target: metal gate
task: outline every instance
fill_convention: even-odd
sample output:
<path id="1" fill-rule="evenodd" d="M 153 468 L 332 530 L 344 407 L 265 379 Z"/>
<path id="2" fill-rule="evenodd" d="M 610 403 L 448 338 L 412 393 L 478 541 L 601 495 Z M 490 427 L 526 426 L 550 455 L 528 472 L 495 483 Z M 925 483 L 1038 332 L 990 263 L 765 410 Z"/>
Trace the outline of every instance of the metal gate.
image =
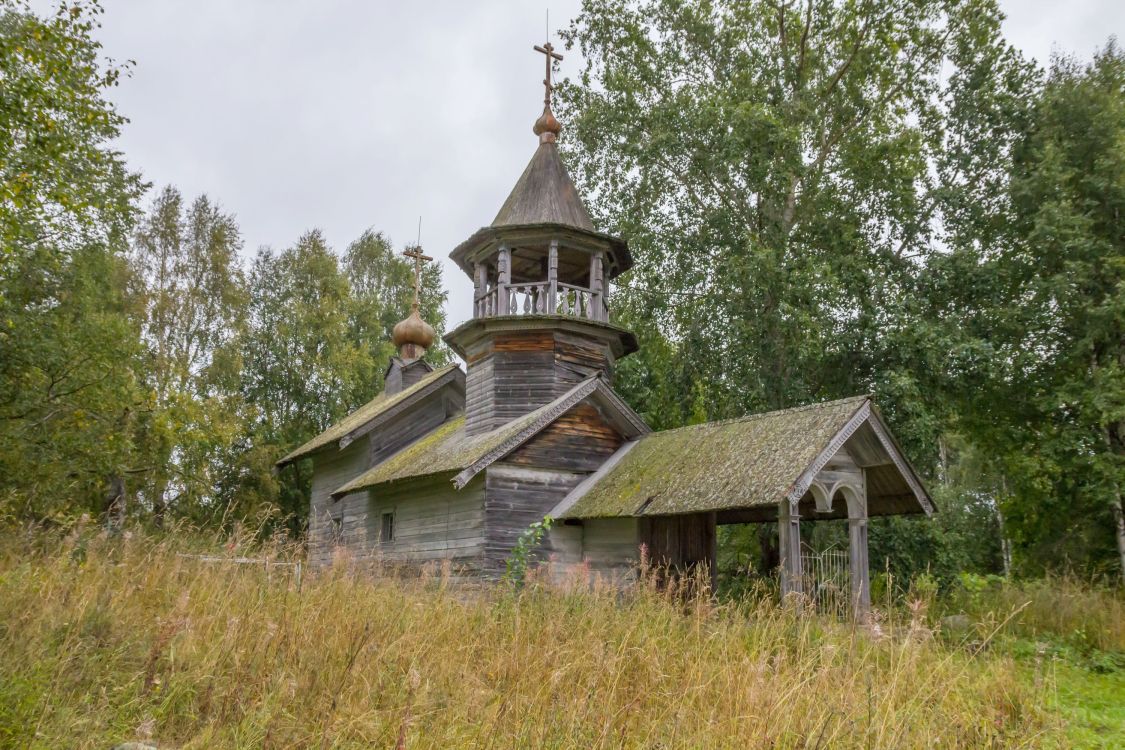
<path id="1" fill-rule="evenodd" d="M 850 613 L 850 586 L 849 555 L 847 550 L 833 545 L 819 553 L 806 546 L 802 547 L 801 561 L 803 590 L 818 611 L 845 618 Z"/>

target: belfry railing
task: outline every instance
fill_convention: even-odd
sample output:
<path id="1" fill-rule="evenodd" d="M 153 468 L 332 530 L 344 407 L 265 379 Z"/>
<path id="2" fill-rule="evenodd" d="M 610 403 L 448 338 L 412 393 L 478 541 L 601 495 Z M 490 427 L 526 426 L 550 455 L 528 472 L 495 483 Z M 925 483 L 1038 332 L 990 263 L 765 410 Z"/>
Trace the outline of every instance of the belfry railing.
<path id="1" fill-rule="evenodd" d="M 604 296 L 589 288 L 565 283 L 556 283 L 553 294 L 551 284 L 547 281 L 525 283 L 493 284 L 482 294 L 476 297 L 474 307 L 474 318 L 519 315 L 558 315 L 600 322 L 609 322 L 608 307 Z"/>

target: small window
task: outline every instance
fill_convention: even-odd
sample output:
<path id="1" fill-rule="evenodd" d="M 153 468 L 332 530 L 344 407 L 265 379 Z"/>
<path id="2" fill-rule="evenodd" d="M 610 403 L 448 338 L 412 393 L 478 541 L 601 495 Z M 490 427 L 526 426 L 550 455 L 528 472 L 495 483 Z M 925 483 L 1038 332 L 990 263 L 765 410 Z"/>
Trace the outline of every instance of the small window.
<path id="1" fill-rule="evenodd" d="M 343 543 L 342 521 L 342 517 L 333 517 L 331 520 L 331 533 L 332 543 L 335 545 L 339 545 Z"/>
<path id="2" fill-rule="evenodd" d="M 385 543 L 392 542 L 395 537 L 395 515 L 393 511 L 382 513 L 381 520 L 381 534 L 380 539 L 381 543 Z"/>

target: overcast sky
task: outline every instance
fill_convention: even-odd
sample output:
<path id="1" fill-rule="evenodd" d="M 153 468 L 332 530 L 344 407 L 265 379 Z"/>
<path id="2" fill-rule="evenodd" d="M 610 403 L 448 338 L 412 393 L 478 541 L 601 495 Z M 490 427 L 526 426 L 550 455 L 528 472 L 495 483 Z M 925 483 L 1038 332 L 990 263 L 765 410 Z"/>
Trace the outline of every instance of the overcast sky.
<path id="1" fill-rule="evenodd" d="M 472 282 L 446 257 L 456 244 L 490 222 L 538 144 L 530 129 L 541 108 L 542 59 L 530 46 L 543 41 L 547 5 L 555 29 L 577 14 L 581 0 L 551 0 L 549 4 L 519 0 L 429 0 L 422 2 L 355 0 L 103 0 L 105 12 L 99 36 L 109 57 L 136 60 L 132 75 L 113 94 L 121 112 L 130 119 L 119 144 L 130 164 L 158 188 L 171 182 L 190 197 L 205 192 L 238 218 L 248 255 L 264 244 L 281 250 L 310 228 L 320 228 L 339 253 L 368 226 L 386 232 L 399 248 L 414 240 L 421 214 L 423 247 L 444 265 L 450 327 L 469 316 Z M 1007 38 L 1044 64 L 1054 49 L 1088 56 L 1125 27 L 1125 3 L 1120 0 L 1002 0 Z M 561 75 L 579 72 L 578 61 L 567 57 Z"/>

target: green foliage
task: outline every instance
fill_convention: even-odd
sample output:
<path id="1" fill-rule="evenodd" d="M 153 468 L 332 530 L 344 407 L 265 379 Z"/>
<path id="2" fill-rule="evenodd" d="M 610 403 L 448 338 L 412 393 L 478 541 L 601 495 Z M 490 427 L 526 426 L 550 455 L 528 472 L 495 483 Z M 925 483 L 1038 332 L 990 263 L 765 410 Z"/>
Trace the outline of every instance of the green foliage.
<path id="1" fill-rule="evenodd" d="M 279 253 L 261 250 L 251 266 L 248 283 L 250 299 L 247 331 L 240 340 L 242 368 L 241 393 L 247 408 L 248 429 L 241 441 L 245 447 L 223 488 L 221 506 L 236 504 L 247 509 L 273 502 L 297 529 L 307 513 L 311 473 L 308 461 L 300 462 L 272 481 L 264 480 L 270 464 L 375 396 L 382 388 L 385 369 L 394 350 L 390 340 L 392 326 L 407 315 L 413 295 L 413 274 L 409 263 L 395 252 L 388 238 L 369 230 L 349 247 L 342 261 L 327 245 L 320 231 L 314 230 L 303 235 L 294 246 Z M 422 310 L 439 335 L 445 321 L 441 310 L 445 299 L 436 265 L 423 273 Z M 430 360 L 436 364 L 448 355 L 438 349 Z"/>
<path id="2" fill-rule="evenodd" d="M 241 425 L 237 342 L 245 327 L 247 294 L 239 257 L 242 244 L 235 220 L 202 195 L 185 208 L 180 192 L 169 185 L 157 197 L 134 237 L 130 258 L 135 274 L 135 294 L 141 306 L 146 355 L 140 375 L 153 394 L 151 406 L 139 414 L 138 437 L 149 457 L 150 469 L 141 476 L 137 495 L 152 511 L 159 524 L 170 504 L 179 516 L 200 515 L 211 499 L 224 448 L 240 433 Z"/>
<path id="3" fill-rule="evenodd" d="M 0 515 L 45 519 L 102 508 L 107 480 L 134 467 L 133 422 L 146 393 L 134 374 L 141 348 L 131 300 L 125 293 L 130 276 L 123 254 L 143 185 L 111 145 L 124 120 L 104 96 L 116 83 L 124 68 L 102 65 L 93 35 L 101 10 L 96 3 L 79 2 L 62 5 L 51 17 L 36 16 L 25 3 L 0 2 L 0 218 Z"/>
<path id="4" fill-rule="evenodd" d="M 1112 44 L 1090 66 L 1059 60 L 1046 80 L 1000 36 L 1000 13 L 994 0 L 858 3 L 684 2 L 680 0 L 589 0 L 563 36 L 586 60 L 581 75 L 561 87 L 567 152 L 600 224 L 628 236 L 636 264 L 614 295 L 618 322 L 636 329 L 643 349 L 621 364 L 617 380 L 622 392 L 658 429 L 872 391 L 918 469 L 935 483 L 943 516 L 936 525 L 894 520 L 872 526 L 873 550 L 903 581 L 928 568 L 946 586 L 961 569 L 1002 571 L 1009 541 L 1017 570 L 1030 573 L 1067 565 L 1097 572 L 1119 567 L 1112 541 L 1121 503 L 1125 390 L 1121 291 L 1122 55 Z M 942 458 L 937 447 L 953 440 L 964 457 Z M 963 460 L 958 476 L 942 476 L 942 464 Z"/>
<path id="5" fill-rule="evenodd" d="M 943 269 L 964 350 L 975 353 L 957 398 L 964 433 L 989 450 L 1012 490 L 1003 502 L 1017 566 L 1029 573 L 1070 566 L 1089 572 L 1121 571 L 1125 563 L 1125 527 L 1121 518 L 1122 488 L 1125 482 L 1125 251 L 1119 221 L 1125 202 L 1125 162 L 1120 145 L 1125 137 L 1125 55 L 1112 43 L 1088 65 L 1058 58 L 1011 148 L 1007 191 L 980 221 L 992 227 L 994 245 L 965 244 Z"/>
<path id="6" fill-rule="evenodd" d="M 545 516 L 542 520 L 533 523 L 520 535 L 505 562 L 504 581 L 516 588 L 521 588 L 525 583 L 529 566 L 532 561 L 533 554 L 552 525 L 553 519 L 549 516 Z"/>

